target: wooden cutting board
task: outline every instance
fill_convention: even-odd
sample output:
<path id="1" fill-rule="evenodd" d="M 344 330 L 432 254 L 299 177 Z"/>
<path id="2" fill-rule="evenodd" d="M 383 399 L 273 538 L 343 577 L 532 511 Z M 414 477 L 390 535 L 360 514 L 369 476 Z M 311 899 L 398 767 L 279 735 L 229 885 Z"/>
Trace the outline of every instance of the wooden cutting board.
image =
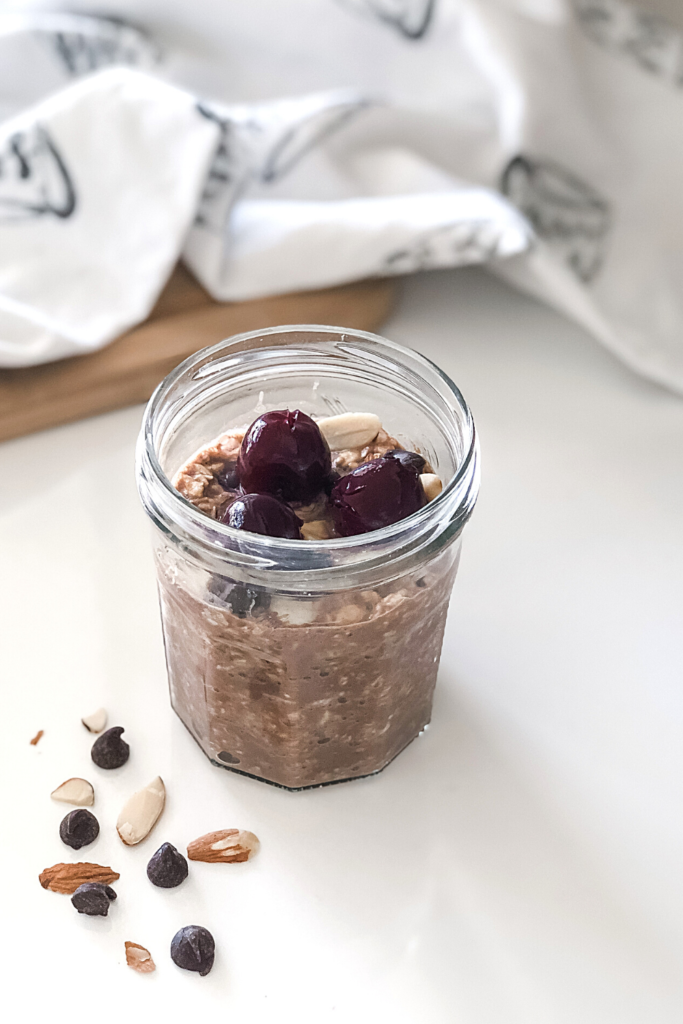
<path id="1" fill-rule="evenodd" d="M 168 372 L 191 353 L 237 333 L 285 324 L 316 323 L 375 331 L 390 312 L 394 290 L 391 281 L 373 280 L 316 291 L 296 293 L 236 303 L 215 303 L 184 267 L 178 266 L 169 280 L 148 320 L 97 352 L 30 368 L 0 369 L 0 441 L 145 401 Z"/>

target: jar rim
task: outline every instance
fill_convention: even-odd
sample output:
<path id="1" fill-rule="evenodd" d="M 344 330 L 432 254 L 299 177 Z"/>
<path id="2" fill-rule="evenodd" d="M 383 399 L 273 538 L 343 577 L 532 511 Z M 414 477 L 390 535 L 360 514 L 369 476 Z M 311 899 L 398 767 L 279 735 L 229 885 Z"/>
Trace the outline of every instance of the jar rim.
<path id="1" fill-rule="evenodd" d="M 237 552 L 246 557 L 246 564 L 260 563 L 260 568 L 288 568 L 293 575 L 326 573 L 339 569 L 340 565 L 294 568 L 286 564 L 306 551 L 308 560 L 315 561 L 315 555 L 332 556 L 370 548 L 387 550 L 401 547 L 401 541 L 429 532 L 429 526 L 449 520 L 453 528 L 448 533 L 459 532 L 471 514 L 478 492 L 478 440 L 472 414 L 460 390 L 443 370 L 422 354 L 376 334 L 356 329 L 314 324 L 289 324 L 238 334 L 197 351 L 174 368 L 156 388 L 146 407 L 139 437 L 137 456 L 138 486 L 145 510 L 159 526 L 158 513 L 183 530 L 185 539 L 232 561 Z M 405 362 L 414 363 L 428 375 L 435 375 L 445 387 L 447 397 L 458 406 L 467 430 L 464 440 L 462 461 L 439 495 L 412 515 L 381 529 L 349 537 L 302 541 L 247 533 L 210 518 L 198 509 L 176 489 L 162 467 L 157 448 L 156 426 L 160 411 L 180 380 L 197 376 L 193 371 L 246 342 L 276 335 L 288 336 L 296 333 L 336 336 L 340 340 L 368 342 L 387 350 Z M 150 493 L 150 485 L 158 488 L 154 499 Z M 261 350 L 255 347 L 248 350 L 254 355 Z"/>

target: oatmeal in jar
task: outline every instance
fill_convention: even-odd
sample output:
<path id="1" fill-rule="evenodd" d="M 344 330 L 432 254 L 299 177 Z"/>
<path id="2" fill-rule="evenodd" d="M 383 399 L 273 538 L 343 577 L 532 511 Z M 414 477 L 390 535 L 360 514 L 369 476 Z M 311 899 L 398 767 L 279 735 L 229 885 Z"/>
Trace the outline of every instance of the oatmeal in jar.
<path id="1" fill-rule="evenodd" d="M 293 790 L 377 773 L 420 733 L 429 721 L 450 594 L 457 569 L 463 518 L 439 513 L 444 488 L 433 447 L 403 431 L 396 437 L 378 411 L 351 411 L 325 416 L 305 413 L 292 402 L 288 408 L 273 408 L 238 426 L 227 426 L 167 472 L 179 506 L 186 508 L 193 541 L 176 542 L 171 529 L 155 535 L 158 582 L 172 705 L 213 763 Z"/>

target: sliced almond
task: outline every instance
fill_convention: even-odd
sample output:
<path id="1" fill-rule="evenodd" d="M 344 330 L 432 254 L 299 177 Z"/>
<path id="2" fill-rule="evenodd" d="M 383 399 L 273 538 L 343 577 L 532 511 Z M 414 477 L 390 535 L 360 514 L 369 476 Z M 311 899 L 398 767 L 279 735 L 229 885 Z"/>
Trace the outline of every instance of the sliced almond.
<path id="1" fill-rule="evenodd" d="M 125 945 L 126 961 L 128 966 L 140 973 L 150 973 L 156 970 L 156 966 L 150 953 L 146 948 L 136 943 L 125 941 Z"/>
<path id="2" fill-rule="evenodd" d="M 92 733 L 100 733 L 105 729 L 108 719 L 108 714 L 105 708 L 100 708 L 92 714 L 81 719 L 83 725 Z"/>
<path id="3" fill-rule="evenodd" d="M 258 838 L 252 833 L 248 831 L 235 829 L 230 829 L 207 833 L 189 844 L 187 848 L 187 855 L 190 860 L 211 863 L 232 863 L 248 861 L 258 850 L 260 845 Z"/>
<path id="4" fill-rule="evenodd" d="M 97 882 L 108 885 L 119 879 L 120 875 L 109 867 L 87 862 L 78 862 L 74 863 L 59 863 L 45 869 L 39 876 L 39 880 L 42 887 L 58 893 L 73 894 L 82 883 Z"/>
<path id="5" fill-rule="evenodd" d="M 161 777 L 156 777 L 149 785 L 133 794 L 125 804 L 118 818 L 116 827 L 120 837 L 125 844 L 131 846 L 137 844 L 146 838 L 154 827 L 164 808 L 165 802 L 165 788 Z"/>
<path id="6" fill-rule="evenodd" d="M 443 483 L 438 475 L 429 473 L 420 474 L 420 479 L 424 492 L 429 502 L 440 494 L 443 488 Z"/>
<path id="7" fill-rule="evenodd" d="M 276 596 L 271 600 L 270 610 L 283 620 L 292 625 L 296 626 L 309 624 L 317 619 L 318 609 L 318 602 L 311 600 L 304 600 L 280 596 Z"/>
<path id="8" fill-rule="evenodd" d="M 337 612 L 334 618 L 335 622 L 342 625 L 351 625 L 360 622 L 364 617 L 364 611 L 360 606 L 353 604 L 349 604 L 341 607 Z"/>
<path id="9" fill-rule="evenodd" d="M 301 528 L 301 534 L 305 540 L 323 540 L 331 538 L 331 533 L 328 524 L 325 520 L 316 520 L 304 524 Z"/>
<path id="10" fill-rule="evenodd" d="M 93 787 L 87 780 L 80 778 L 72 778 L 67 780 L 54 790 L 51 794 L 51 798 L 56 801 L 77 806 L 92 806 L 94 803 L 94 791 Z"/>
<path id="11" fill-rule="evenodd" d="M 382 427 L 379 417 L 371 413 L 344 413 L 336 416 L 327 417 L 317 421 L 318 426 L 332 451 L 338 451 L 365 446 L 374 440 Z"/>

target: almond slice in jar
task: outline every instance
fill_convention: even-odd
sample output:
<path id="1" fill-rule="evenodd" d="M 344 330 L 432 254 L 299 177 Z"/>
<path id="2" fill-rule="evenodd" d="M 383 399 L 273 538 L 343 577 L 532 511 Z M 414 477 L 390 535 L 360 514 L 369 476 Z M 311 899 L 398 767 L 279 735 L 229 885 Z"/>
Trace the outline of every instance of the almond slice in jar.
<path id="1" fill-rule="evenodd" d="M 205 834 L 189 844 L 187 848 L 188 859 L 209 863 L 232 863 L 245 862 L 255 855 L 261 845 L 258 839 L 253 833 L 245 830 L 229 829 Z"/>
<path id="2" fill-rule="evenodd" d="M 81 718 L 82 723 L 89 732 L 96 734 L 102 732 L 106 727 L 108 719 L 108 714 L 105 708 L 100 708 L 88 716 Z"/>
<path id="3" fill-rule="evenodd" d="M 344 413 L 336 416 L 326 417 L 316 422 L 331 451 L 340 451 L 353 448 L 363 447 L 374 440 L 382 427 L 379 417 L 371 413 Z"/>
<path id="4" fill-rule="evenodd" d="M 39 880 L 42 887 L 61 894 L 73 894 L 83 883 L 96 882 L 108 885 L 120 878 L 120 874 L 108 867 L 88 862 L 77 862 L 75 863 L 59 863 L 45 869 L 39 876 Z"/>
<path id="5" fill-rule="evenodd" d="M 301 528 L 301 534 L 305 540 L 324 540 L 332 538 L 328 523 L 324 520 L 315 520 L 303 524 Z"/>
<path id="6" fill-rule="evenodd" d="M 126 803 L 119 815 L 116 826 L 119 835 L 124 844 L 131 846 L 136 845 L 142 841 L 149 835 L 160 816 L 165 806 L 165 788 L 161 777 L 156 777 L 149 785 L 133 794 Z"/>
<path id="7" fill-rule="evenodd" d="M 125 941 L 125 952 L 127 965 L 139 973 L 151 973 L 156 970 L 156 966 L 150 952 L 143 946 L 133 942 Z"/>
<path id="8" fill-rule="evenodd" d="M 430 473 L 420 474 L 420 479 L 424 492 L 429 502 L 440 494 L 443 488 L 443 483 L 438 475 Z"/>
<path id="9" fill-rule="evenodd" d="M 55 801 L 82 807 L 91 806 L 94 804 L 94 790 L 92 785 L 87 780 L 80 778 L 72 778 L 67 780 L 54 790 L 51 794 L 51 798 Z"/>

